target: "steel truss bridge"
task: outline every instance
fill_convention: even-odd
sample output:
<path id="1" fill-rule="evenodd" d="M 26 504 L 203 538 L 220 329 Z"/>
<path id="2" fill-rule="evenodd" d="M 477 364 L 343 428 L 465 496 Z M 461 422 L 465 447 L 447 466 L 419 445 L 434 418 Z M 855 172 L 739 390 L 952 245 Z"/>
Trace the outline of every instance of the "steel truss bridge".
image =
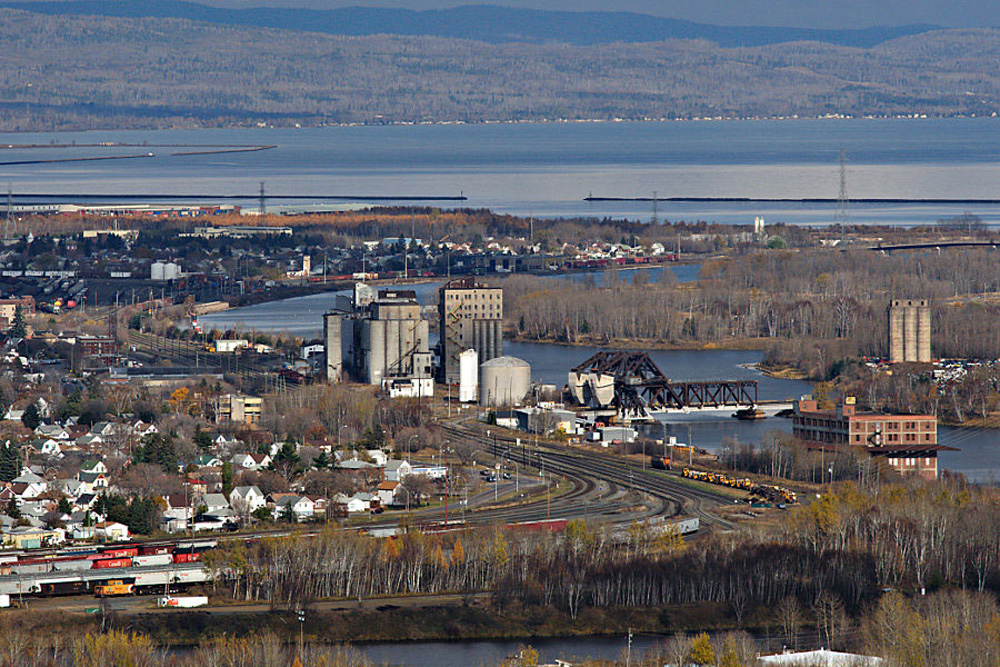
<path id="1" fill-rule="evenodd" d="M 624 415 L 646 416 L 649 410 L 699 408 L 731 406 L 753 408 L 758 403 L 758 384 L 756 380 L 703 381 L 699 382 L 672 382 L 649 357 L 647 353 L 623 351 L 601 351 L 572 369 L 577 374 L 594 374 L 614 377 L 614 394 L 610 405 Z"/>

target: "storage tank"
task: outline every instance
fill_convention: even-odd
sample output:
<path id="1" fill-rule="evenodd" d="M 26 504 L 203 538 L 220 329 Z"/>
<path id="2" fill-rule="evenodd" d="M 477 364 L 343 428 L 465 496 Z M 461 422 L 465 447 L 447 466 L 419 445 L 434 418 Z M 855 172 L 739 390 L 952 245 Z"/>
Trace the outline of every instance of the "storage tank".
<path id="1" fill-rule="evenodd" d="M 151 280 L 165 280 L 165 267 L 166 265 L 162 262 L 156 261 L 151 266 Z"/>
<path id="2" fill-rule="evenodd" d="M 164 265 L 164 280 L 175 280 L 179 278 L 181 273 L 181 269 L 179 265 L 173 262 L 170 262 Z"/>
<path id="3" fill-rule="evenodd" d="M 477 397 L 478 382 L 479 358 L 478 352 L 474 349 L 467 349 L 459 355 L 460 380 L 459 393 L 459 401 L 465 403 L 475 402 Z"/>
<path id="4" fill-rule="evenodd" d="M 530 388 L 531 368 L 527 361 L 514 357 L 504 356 L 489 360 L 480 365 L 480 405 L 493 407 L 513 405 L 519 404 L 529 392 Z"/>

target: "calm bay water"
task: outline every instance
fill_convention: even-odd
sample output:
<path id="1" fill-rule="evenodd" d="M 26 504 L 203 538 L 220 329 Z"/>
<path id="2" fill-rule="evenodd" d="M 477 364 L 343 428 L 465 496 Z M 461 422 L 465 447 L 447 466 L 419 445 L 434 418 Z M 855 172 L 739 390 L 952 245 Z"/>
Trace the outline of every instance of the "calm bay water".
<path id="1" fill-rule="evenodd" d="M 16 196 L 25 193 L 181 193 L 196 200 L 207 195 L 245 194 L 244 206 L 255 206 L 260 181 L 265 181 L 271 205 L 287 203 L 282 194 L 323 194 L 380 195 L 466 195 L 466 206 L 541 217 L 602 216 L 650 219 L 651 203 L 583 202 L 588 194 L 625 197 L 676 196 L 797 198 L 839 195 L 839 153 L 848 152 L 848 197 L 991 198 L 1000 179 L 1000 119 L 950 119 L 944 120 L 760 121 L 719 122 L 460 125 L 282 129 L 116 131 L 0 135 L 0 162 L 155 153 L 148 159 L 42 164 L 0 164 L 0 182 L 10 182 Z M 770 221 L 822 226 L 835 220 L 835 205 L 659 202 L 660 219 L 748 224 L 757 214 Z M 1000 225 L 1000 206 L 851 205 L 851 222 L 927 223 L 968 210 Z M 260 152 L 213 155 L 172 155 L 185 149 L 160 147 L 153 144 L 275 144 L 277 148 Z M 93 143 L 110 141 L 148 143 L 149 147 L 3 149 L 12 144 Z"/>

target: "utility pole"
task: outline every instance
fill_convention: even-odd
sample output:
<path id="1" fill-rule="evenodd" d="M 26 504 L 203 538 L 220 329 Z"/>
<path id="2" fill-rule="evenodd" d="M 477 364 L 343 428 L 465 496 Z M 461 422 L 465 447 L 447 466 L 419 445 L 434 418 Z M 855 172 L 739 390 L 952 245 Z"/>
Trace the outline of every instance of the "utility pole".
<path id="1" fill-rule="evenodd" d="M 652 204 L 652 224 L 658 224 L 658 193 L 654 189 L 653 193 Z"/>

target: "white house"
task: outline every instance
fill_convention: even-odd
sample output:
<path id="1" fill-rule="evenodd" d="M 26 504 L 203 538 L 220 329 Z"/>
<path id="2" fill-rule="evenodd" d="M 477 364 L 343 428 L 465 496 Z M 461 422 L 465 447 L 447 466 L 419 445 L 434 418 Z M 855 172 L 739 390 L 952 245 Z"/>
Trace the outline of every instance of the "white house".
<path id="1" fill-rule="evenodd" d="M 40 437 L 35 439 L 30 443 L 32 449 L 36 452 L 47 458 L 54 457 L 62 457 L 60 441 L 49 437 Z"/>
<path id="2" fill-rule="evenodd" d="M 203 505 L 207 508 L 206 513 L 211 513 L 223 509 L 227 509 L 230 507 L 229 502 L 223 494 L 219 493 L 210 493 L 202 496 L 199 501 L 199 505 Z"/>
<path id="3" fill-rule="evenodd" d="M 127 526 L 117 522 L 104 521 L 94 525 L 94 533 L 99 542 L 114 542 L 130 540 L 130 534 Z"/>
<path id="4" fill-rule="evenodd" d="M 412 472 L 412 467 L 407 461 L 401 460 L 389 459 L 385 465 L 384 477 L 386 481 L 391 481 L 400 482 L 408 475 Z"/>
<path id="5" fill-rule="evenodd" d="M 86 460 L 81 466 L 81 472 L 90 473 L 97 473 L 106 474 L 108 473 L 108 469 L 105 463 L 100 460 Z"/>
<path id="6" fill-rule="evenodd" d="M 233 456 L 231 461 L 235 470 L 248 470 L 255 471 L 265 469 L 269 467 L 271 463 L 271 457 L 266 454 L 238 454 Z"/>
<path id="7" fill-rule="evenodd" d="M 377 488 L 377 492 L 380 502 L 383 507 L 395 506 L 398 504 L 396 499 L 400 485 L 399 481 L 384 481 L 379 484 Z"/>
<path id="8" fill-rule="evenodd" d="M 238 513 L 252 513 L 267 503 L 264 495 L 256 485 L 252 486 L 238 486 L 233 489 L 230 494 L 229 499 L 230 506 Z"/>
<path id="9" fill-rule="evenodd" d="M 35 433 L 40 436 L 46 438 L 52 438 L 58 440 L 70 440 L 70 434 L 64 427 L 57 425 L 41 424 L 35 429 Z"/>
<path id="10" fill-rule="evenodd" d="M 334 504 L 346 507 L 347 513 L 356 513 L 368 511 L 371 504 L 355 496 L 348 496 L 343 493 L 339 493 L 334 496 L 332 500 Z"/>
<path id="11" fill-rule="evenodd" d="M 388 457 L 384 451 L 380 449 L 368 449 L 366 452 L 369 458 L 378 466 L 385 466 L 388 461 Z"/>
<path id="12" fill-rule="evenodd" d="M 286 508 L 290 507 L 296 522 L 302 521 L 312 517 L 314 513 L 315 503 L 307 497 L 302 496 L 288 495 L 280 498 L 276 501 L 273 515 L 275 519 L 282 519 L 287 512 Z"/>

